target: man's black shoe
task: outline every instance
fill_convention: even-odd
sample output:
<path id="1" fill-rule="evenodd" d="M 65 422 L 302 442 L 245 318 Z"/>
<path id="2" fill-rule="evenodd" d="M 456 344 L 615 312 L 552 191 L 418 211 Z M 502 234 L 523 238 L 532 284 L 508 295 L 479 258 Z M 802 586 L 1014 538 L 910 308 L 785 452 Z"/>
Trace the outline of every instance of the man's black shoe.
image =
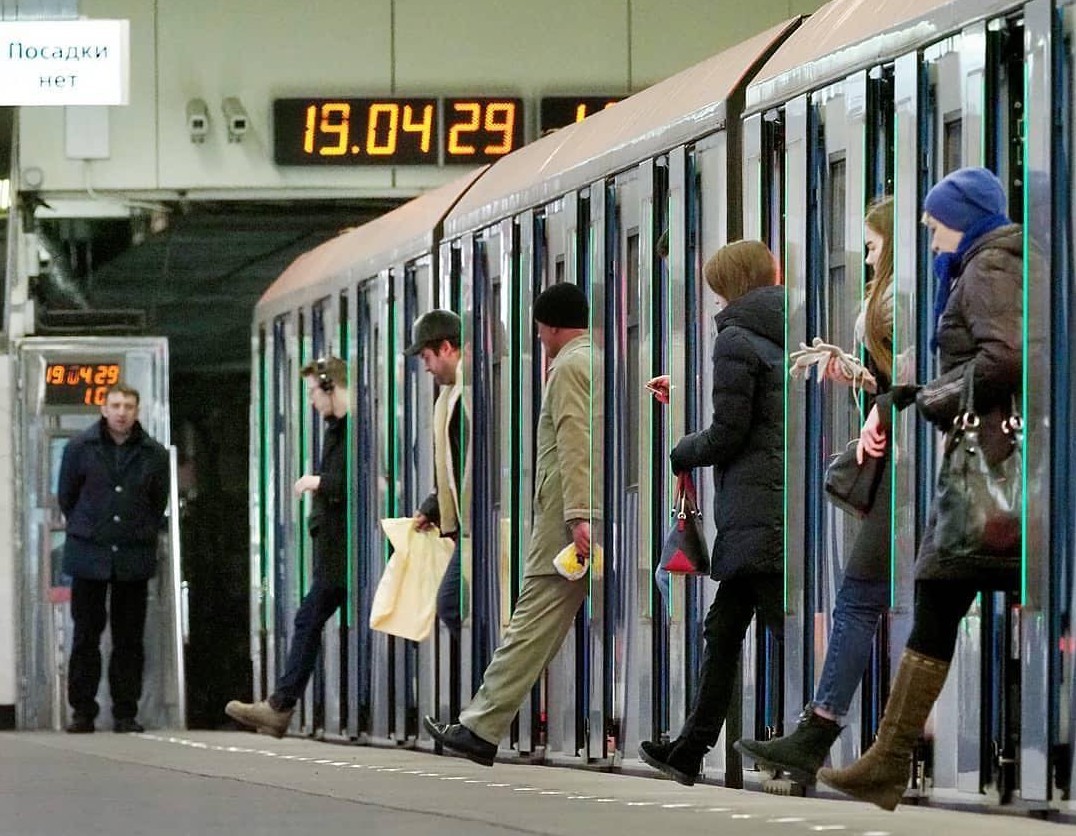
<path id="1" fill-rule="evenodd" d="M 498 746 L 482 739 L 461 724 L 450 724 L 440 723 L 428 715 L 423 718 L 424 727 L 434 739 L 446 747 L 462 754 L 471 760 L 485 766 L 493 766 Z"/>
<path id="2" fill-rule="evenodd" d="M 140 733 L 144 732 L 144 728 L 135 718 L 119 718 L 114 721 L 114 732 L 119 733 Z"/>
<path id="3" fill-rule="evenodd" d="M 94 733 L 95 729 L 93 718 L 83 717 L 76 714 L 70 723 L 66 726 L 65 731 L 72 734 L 83 734 Z"/>

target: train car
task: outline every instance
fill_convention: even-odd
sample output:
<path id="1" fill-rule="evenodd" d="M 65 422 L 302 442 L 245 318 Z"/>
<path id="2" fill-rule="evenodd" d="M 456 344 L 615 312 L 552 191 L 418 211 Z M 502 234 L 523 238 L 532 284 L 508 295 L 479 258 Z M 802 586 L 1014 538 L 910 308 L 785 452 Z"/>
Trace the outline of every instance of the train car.
<path id="1" fill-rule="evenodd" d="M 433 304 L 440 224 L 445 213 L 480 173 L 478 169 L 367 224 L 347 232 L 297 259 L 265 293 L 257 305 L 253 350 L 251 504 L 251 631 L 256 695 L 267 697 L 285 660 L 295 612 L 309 585 L 312 559 L 306 527 L 307 504 L 294 502 L 291 486 L 316 460 L 322 424 L 307 402 L 297 371 L 312 358 L 333 354 L 349 359 L 354 429 L 349 445 L 350 597 L 346 613 L 326 627 L 323 660 L 293 721 L 296 729 L 353 739 L 365 735 L 402 740 L 417 733 L 418 711 L 435 712 L 433 650 L 372 632 L 368 626 L 370 603 L 388 551 L 378 523 L 381 518 L 412 514 L 432 472 L 431 420 L 434 394 L 419 369 L 402 361 L 411 319 Z"/>
<path id="2" fill-rule="evenodd" d="M 677 578 L 664 599 L 653 579 L 672 487 L 664 456 L 678 437 L 708 421 L 713 303 L 701 280 L 703 259 L 729 240 L 761 237 L 781 257 L 789 307 L 788 348 L 818 336 L 849 348 L 864 289 L 862 213 L 872 196 L 895 196 L 896 349 L 903 378 L 923 380 L 933 372 L 928 323 L 935 286 L 918 209 L 929 185 L 957 166 L 986 164 L 1007 184 L 1012 217 L 1025 221 L 1027 264 L 1046 266 L 1025 276 L 1025 529 L 1023 585 L 1017 596 L 983 595 L 965 621 L 952 674 L 935 712 L 933 742 L 921 750 L 913 790 L 934 801 L 1019 802 L 1038 810 L 1067 805 L 1073 754 L 1073 534 L 1072 343 L 1065 338 L 1072 315 L 1072 6 L 1062 0 L 833 0 L 805 22 L 793 19 L 302 256 L 267 292 L 255 310 L 252 427 L 252 651 L 259 694 L 270 691 L 310 567 L 303 509 L 290 498 L 290 485 L 316 454 L 318 429 L 296 376 L 302 362 L 331 351 L 347 358 L 353 377 L 351 591 L 348 614 L 327 631 L 324 662 L 296 718 L 297 730 L 430 746 L 416 719 L 425 712 L 453 718 L 476 689 L 518 594 L 531 512 L 534 434 L 544 372 L 529 313 L 533 297 L 553 281 L 575 281 L 591 298 L 594 351 L 594 475 L 602 517 L 594 530 L 607 558 L 589 574 L 590 594 L 565 645 L 521 710 L 501 756 L 608 767 L 632 760 L 639 741 L 676 733 L 691 703 L 702 643 L 702 618 L 715 590 L 707 580 Z M 826 459 L 859 430 L 856 402 L 798 381 L 788 387 L 785 640 L 753 627 L 745 641 L 739 697 L 705 772 L 733 787 L 767 777 L 743 768 L 729 741 L 788 731 L 820 673 L 834 596 L 857 523 L 825 502 L 821 479 Z M 468 592 L 459 602 L 465 626 L 457 643 L 442 629 L 421 646 L 370 632 L 365 619 L 387 553 L 377 519 L 411 514 L 432 483 L 429 425 L 434 394 L 427 376 L 400 355 L 413 319 L 435 305 L 460 312 L 472 409 L 473 500 L 463 556 Z M 857 758 L 877 729 L 893 667 L 910 629 L 914 554 L 930 502 L 939 449 L 933 433 L 909 411 L 895 427 L 891 609 L 833 762 Z M 641 384 L 666 371 L 675 384 L 670 409 L 657 408 Z"/>
<path id="3" fill-rule="evenodd" d="M 934 716 L 932 753 L 921 752 L 915 789 L 936 798 L 1021 802 L 1039 808 L 1069 790 L 1072 671 L 1069 619 L 1072 592 L 1071 439 L 1049 429 L 1068 425 L 1072 392 L 1070 347 L 1063 336 L 1071 315 L 1070 194 L 1072 6 L 1047 2 L 865 2 L 846 0 L 819 9 L 778 51 L 749 86 L 744 120 L 745 236 L 762 238 L 783 255 L 789 303 L 788 347 L 817 338 L 849 347 L 865 287 L 863 213 L 871 198 L 887 194 L 895 197 L 895 351 L 901 383 L 929 379 L 936 365 L 929 343 L 934 286 L 927 233 L 920 223 L 921 202 L 931 185 L 959 166 L 988 166 L 1006 184 L 1011 217 L 1025 223 L 1025 359 L 1026 477 L 1023 587 L 1017 595 L 983 594 L 965 620 L 952 670 Z M 788 496 L 804 499 L 788 504 L 788 595 L 785 724 L 810 696 L 822 664 L 830 610 L 857 523 L 824 501 L 820 483 L 825 460 L 858 433 L 861 419 L 854 400 L 803 382 L 789 387 Z M 932 431 L 909 410 L 894 427 L 897 461 L 893 480 L 892 611 L 876 642 L 874 656 L 834 761 L 848 763 L 873 739 L 894 669 L 911 627 L 914 557 L 932 492 L 940 448 Z"/>

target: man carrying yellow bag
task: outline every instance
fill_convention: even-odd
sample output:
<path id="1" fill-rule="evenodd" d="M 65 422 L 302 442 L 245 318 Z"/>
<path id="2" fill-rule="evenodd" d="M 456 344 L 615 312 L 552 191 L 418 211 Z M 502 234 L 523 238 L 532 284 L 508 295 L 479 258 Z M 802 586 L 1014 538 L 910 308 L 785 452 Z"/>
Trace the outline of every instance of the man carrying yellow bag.
<path id="1" fill-rule="evenodd" d="M 393 554 L 386 565 L 373 599 L 368 625 L 373 629 L 415 641 L 422 641 L 429 635 L 435 622 L 438 590 L 455 548 L 454 540 L 442 537 L 436 528 L 416 529 L 412 517 L 381 519 L 381 525 L 393 548 Z"/>

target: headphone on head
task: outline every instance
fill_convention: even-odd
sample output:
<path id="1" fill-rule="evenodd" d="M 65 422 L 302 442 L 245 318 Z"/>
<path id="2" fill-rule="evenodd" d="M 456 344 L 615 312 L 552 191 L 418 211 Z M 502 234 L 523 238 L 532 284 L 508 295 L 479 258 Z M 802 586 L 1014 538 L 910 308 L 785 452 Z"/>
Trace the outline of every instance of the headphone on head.
<path id="1" fill-rule="evenodd" d="M 318 380 L 318 386 L 323 392 L 332 393 L 335 388 L 335 384 L 328 372 L 328 360 L 324 357 L 320 357 L 315 360 L 314 372 Z"/>

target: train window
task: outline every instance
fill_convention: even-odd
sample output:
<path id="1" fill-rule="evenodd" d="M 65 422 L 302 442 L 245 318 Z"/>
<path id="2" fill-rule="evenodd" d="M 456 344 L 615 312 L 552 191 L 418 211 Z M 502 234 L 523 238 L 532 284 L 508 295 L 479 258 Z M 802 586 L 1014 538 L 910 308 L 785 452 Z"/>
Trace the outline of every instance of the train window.
<path id="1" fill-rule="evenodd" d="M 845 277 L 846 217 L 847 189 L 847 161 L 843 154 L 831 157 L 829 167 L 827 222 L 830 287 L 832 293 L 839 293 Z"/>
<path id="2" fill-rule="evenodd" d="M 638 394 L 640 390 L 639 375 L 640 352 L 639 347 L 640 328 L 639 299 L 640 237 L 637 229 L 629 232 L 626 242 L 626 282 L 627 374 L 627 416 L 628 420 L 627 479 L 629 488 L 637 486 L 639 475 L 639 435 L 640 411 Z"/>
<path id="3" fill-rule="evenodd" d="M 558 255 L 556 258 L 554 268 L 554 283 L 560 283 L 565 281 L 565 259 L 563 255 Z"/>
<path id="4" fill-rule="evenodd" d="M 962 115 L 958 112 L 954 114 L 947 114 L 944 119 L 942 140 L 943 144 L 943 161 L 944 169 L 943 176 L 961 167 L 962 162 L 963 128 Z"/>

